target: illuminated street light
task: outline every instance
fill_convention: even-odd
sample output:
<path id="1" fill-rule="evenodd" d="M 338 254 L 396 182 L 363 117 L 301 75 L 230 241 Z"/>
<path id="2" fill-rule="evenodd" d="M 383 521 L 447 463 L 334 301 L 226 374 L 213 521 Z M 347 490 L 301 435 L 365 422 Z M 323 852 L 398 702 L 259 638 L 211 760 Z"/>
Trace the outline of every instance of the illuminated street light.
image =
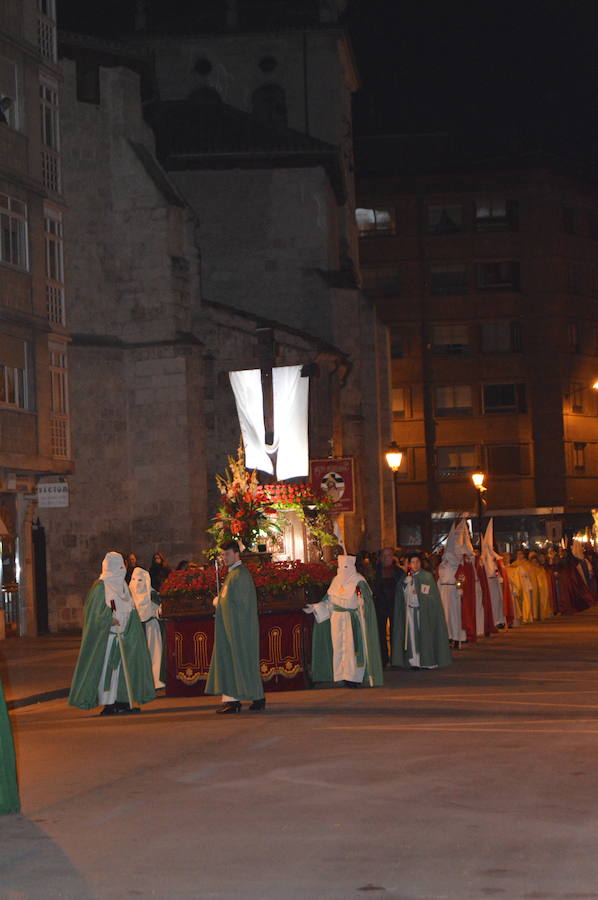
<path id="1" fill-rule="evenodd" d="M 387 463 L 393 472 L 397 472 L 401 465 L 403 454 L 394 440 L 389 446 L 388 450 L 385 455 Z"/>
<path id="2" fill-rule="evenodd" d="M 387 463 L 393 474 L 393 493 L 395 512 L 395 523 L 396 533 L 395 546 L 398 546 L 400 538 L 399 521 L 398 492 L 398 472 L 402 462 L 403 453 L 398 446 L 395 441 L 391 442 L 385 455 Z"/>
<path id="3" fill-rule="evenodd" d="M 483 493 L 487 490 L 484 485 L 485 473 L 480 470 L 472 473 L 471 478 L 477 493 L 477 506 L 478 530 L 480 551 L 481 553 L 482 541 L 482 521 Z"/>

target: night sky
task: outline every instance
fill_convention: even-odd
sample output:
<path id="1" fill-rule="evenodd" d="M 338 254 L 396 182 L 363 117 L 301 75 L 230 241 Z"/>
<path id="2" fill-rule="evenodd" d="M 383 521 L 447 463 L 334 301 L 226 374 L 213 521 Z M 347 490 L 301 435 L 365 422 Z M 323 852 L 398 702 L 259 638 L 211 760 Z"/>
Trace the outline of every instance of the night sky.
<path id="1" fill-rule="evenodd" d="M 355 134 L 403 133 L 445 131 L 531 134 L 540 142 L 554 135 L 569 141 L 588 141 L 598 133 L 598 0 L 428 0 L 350 0 L 349 24 L 363 88 L 355 100 Z M 106 0 L 82 3 L 78 0 L 58 0 L 59 26 L 67 29 L 115 35 L 127 30 L 132 20 L 133 0 Z"/>

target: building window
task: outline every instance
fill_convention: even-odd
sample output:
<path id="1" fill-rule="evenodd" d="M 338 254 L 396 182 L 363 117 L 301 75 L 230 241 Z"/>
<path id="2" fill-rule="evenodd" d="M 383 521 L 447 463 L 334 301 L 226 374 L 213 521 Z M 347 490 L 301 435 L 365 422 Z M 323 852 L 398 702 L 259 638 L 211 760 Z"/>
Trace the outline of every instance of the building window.
<path id="1" fill-rule="evenodd" d="M 55 0 L 38 0 L 38 47 L 41 55 L 49 61 L 56 62 L 57 58 L 56 25 L 56 7 Z"/>
<path id="2" fill-rule="evenodd" d="M 400 335 L 392 335 L 390 348 L 391 354 L 391 359 L 403 359 L 406 355 L 406 344 L 404 336 Z"/>
<path id="3" fill-rule="evenodd" d="M 518 290 L 520 285 L 520 267 L 518 262 L 510 261 L 502 261 L 500 262 L 491 262 L 479 263 L 476 267 L 478 288 L 482 290 Z"/>
<path id="4" fill-rule="evenodd" d="M 522 340 L 521 327 L 520 323 L 507 320 L 499 320 L 495 321 L 486 321 L 481 323 L 481 340 L 483 352 L 494 353 L 520 352 L 522 348 Z"/>
<path id="5" fill-rule="evenodd" d="M 472 390 L 470 385 L 448 385 L 436 387 L 436 414 L 440 417 L 454 417 L 472 415 L 473 410 L 472 403 Z"/>
<path id="6" fill-rule="evenodd" d="M 427 226 L 428 232 L 435 234 L 448 234 L 462 232 L 464 228 L 463 206 L 459 204 L 448 204 L 446 205 L 429 205 L 427 208 Z"/>
<path id="7" fill-rule="evenodd" d="M 487 467 L 489 475 L 494 476 L 522 476 L 530 474 L 530 460 L 529 447 L 526 445 L 516 445 L 489 445 L 485 448 L 486 452 Z"/>
<path id="8" fill-rule="evenodd" d="M 407 410 L 408 394 L 408 389 L 403 387 L 392 388 L 392 411 L 393 419 L 402 419 L 406 418 L 408 414 Z"/>
<path id="9" fill-rule="evenodd" d="M 52 446 L 52 456 L 59 458 L 69 458 L 70 443 L 67 358 L 65 344 L 51 344 L 50 349 L 51 426 Z"/>
<path id="10" fill-rule="evenodd" d="M 474 206 L 474 226 L 476 231 L 514 231 L 517 227 L 517 204 L 512 201 L 508 201 L 503 197 L 483 197 L 476 200 Z"/>
<path id="11" fill-rule="evenodd" d="M 580 346 L 579 329 L 576 322 L 569 322 L 567 325 L 567 348 L 570 353 L 578 354 L 580 351 Z"/>
<path id="12" fill-rule="evenodd" d="M 59 153 L 60 147 L 58 90 L 56 84 L 43 80 L 40 84 L 40 104 L 42 151 L 42 180 L 45 187 L 50 190 L 56 192 L 60 192 L 60 164 Z"/>
<path id="13" fill-rule="evenodd" d="M 483 405 L 484 413 L 489 414 L 523 413 L 527 412 L 526 396 L 526 388 L 525 384 L 518 384 L 503 383 L 499 384 L 491 384 L 483 385 Z"/>
<path id="14" fill-rule="evenodd" d="M 577 471 L 585 471 L 585 456 L 586 442 L 573 442 L 573 453 L 574 469 Z"/>
<path id="15" fill-rule="evenodd" d="M 0 193 L 0 262 L 28 270 L 28 238 L 27 209 L 26 204 L 14 198 Z"/>
<path id="16" fill-rule="evenodd" d="M 431 293 L 435 295 L 452 294 L 459 294 L 466 293 L 468 288 L 467 279 L 467 270 L 464 264 L 448 264 L 446 265 L 434 265 L 430 267 L 430 279 Z"/>
<path id="17" fill-rule="evenodd" d="M 24 341 L 7 335 L 0 335 L 0 405 L 24 409 L 30 409 L 30 388 L 28 375 L 27 346 Z"/>
<path id="18" fill-rule="evenodd" d="M 64 278 L 62 217 L 59 211 L 46 207 L 44 211 L 46 262 L 46 292 L 47 312 L 49 321 L 61 325 L 65 325 Z"/>
<path id="19" fill-rule="evenodd" d="M 472 445 L 466 445 L 464 446 L 458 446 L 438 447 L 436 451 L 437 461 L 437 473 L 440 478 L 454 477 L 466 475 L 475 469 L 476 465 L 476 448 Z"/>
<path id="20" fill-rule="evenodd" d="M 576 382 L 572 382 L 569 387 L 569 391 L 570 411 L 576 413 L 583 413 L 584 409 L 584 402 L 585 388 L 583 384 Z"/>
<path id="21" fill-rule="evenodd" d="M 17 81 L 17 71 L 16 64 L 11 60 L 0 57 L 0 124 L 5 124 L 14 129 L 19 128 L 19 120 L 18 111 L 19 103 Z"/>
<path id="22" fill-rule="evenodd" d="M 286 97 L 283 88 L 276 84 L 267 84 L 261 86 L 254 91 L 252 97 L 252 111 L 254 116 L 262 123 L 282 129 L 287 127 L 287 110 Z"/>
<path id="23" fill-rule="evenodd" d="M 568 207 L 563 207 L 562 212 L 562 229 L 564 233 L 572 235 L 576 234 L 576 212 L 574 208 Z"/>
<path id="24" fill-rule="evenodd" d="M 396 214 L 394 209 L 390 207 L 383 208 L 357 208 L 355 213 L 358 232 L 360 236 L 366 236 L 372 234 L 396 234 Z"/>
<path id="25" fill-rule="evenodd" d="M 365 267 L 362 271 L 365 292 L 373 296 L 393 296 L 398 297 L 400 294 L 400 278 L 398 270 L 393 267 Z"/>
<path id="26" fill-rule="evenodd" d="M 469 329 L 467 325 L 463 324 L 438 324 L 432 326 L 432 348 L 433 352 L 439 354 L 462 355 L 468 352 L 470 348 L 469 337 Z"/>

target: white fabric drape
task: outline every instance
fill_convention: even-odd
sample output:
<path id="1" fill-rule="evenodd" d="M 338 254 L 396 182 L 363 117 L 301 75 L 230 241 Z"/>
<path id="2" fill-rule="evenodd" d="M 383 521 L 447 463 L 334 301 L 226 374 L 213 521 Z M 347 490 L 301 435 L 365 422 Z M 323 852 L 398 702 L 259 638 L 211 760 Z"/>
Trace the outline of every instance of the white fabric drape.
<path id="1" fill-rule="evenodd" d="M 265 444 L 264 404 L 260 369 L 230 372 L 229 375 L 234 394 L 245 450 L 246 465 L 248 469 L 258 469 L 274 475 L 274 468 L 269 455 L 277 451 L 276 477 L 280 480 L 308 475 L 309 467 L 308 436 L 308 404 L 309 378 L 301 376 L 301 366 L 273 367 L 273 398 L 274 436 L 272 445 Z"/>

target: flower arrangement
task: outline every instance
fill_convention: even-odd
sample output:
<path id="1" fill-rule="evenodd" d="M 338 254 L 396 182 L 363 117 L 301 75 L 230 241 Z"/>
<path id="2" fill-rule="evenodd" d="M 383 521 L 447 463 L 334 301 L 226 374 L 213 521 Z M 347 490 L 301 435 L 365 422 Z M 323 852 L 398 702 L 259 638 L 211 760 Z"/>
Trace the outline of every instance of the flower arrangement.
<path id="1" fill-rule="evenodd" d="M 242 443 L 238 449 L 236 460 L 233 456 L 228 458 L 229 465 L 223 476 L 216 475 L 216 480 L 221 496 L 221 504 L 214 518 L 214 523 L 208 530 L 214 541 L 215 545 L 209 555 L 217 555 L 221 546 L 229 540 L 241 541 L 245 548 L 251 547 L 260 539 L 264 540 L 273 536 L 281 530 L 272 517 L 277 513 L 272 506 L 269 496 L 258 482 L 256 471 L 250 472 L 244 466 L 245 457 Z"/>
<path id="2" fill-rule="evenodd" d="M 269 595 L 283 593 L 295 587 L 314 585 L 324 588 L 328 586 L 334 574 L 333 568 L 325 563 L 303 563 L 297 560 L 274 562 L 249 561 L 246 564 L 251 573 L 258 592 Z M 159 593 L 163 596 L 184 593 L 207 594 L 211 598 L 217 591 L 215 566 L 195 566 L 186 570 L 172 571 L 163 582 Z M 219 571 L 220 580 L 223 581 L 227 573 L 226 567 L 221 567 Z"/>

